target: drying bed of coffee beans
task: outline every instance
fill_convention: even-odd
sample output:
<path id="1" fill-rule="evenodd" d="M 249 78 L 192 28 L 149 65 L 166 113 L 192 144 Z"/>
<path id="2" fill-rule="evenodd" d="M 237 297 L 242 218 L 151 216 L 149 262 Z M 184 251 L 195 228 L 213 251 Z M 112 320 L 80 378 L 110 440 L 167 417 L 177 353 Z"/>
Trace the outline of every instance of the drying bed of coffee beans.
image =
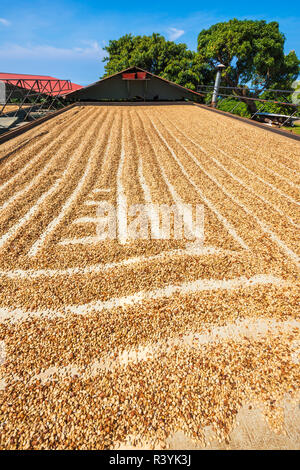
<path id="1" fill-rule="evenodd" d="M 0 146 L 0 449 L 224 448 L 300 448 L 300 416 L 298 411 L 300 372 L 299 297 L 299 168 L 300 147 L 297 142 L 192 105 L 135 106 L 77 106 Z M 169 238 L 153 237 L 153 206 L 182 207 L 186 204 L 204 207 L 204 240 L 200 243 L 177 237 L 171 226 Z M 146 204 L 148 217 L 147 236 L 131 239 L 124 224 L 124 200 L 128 206 Z M 116 238 L 102 240 L 98 237 L 99 209 L 104 200 L 117 210 Z"/>

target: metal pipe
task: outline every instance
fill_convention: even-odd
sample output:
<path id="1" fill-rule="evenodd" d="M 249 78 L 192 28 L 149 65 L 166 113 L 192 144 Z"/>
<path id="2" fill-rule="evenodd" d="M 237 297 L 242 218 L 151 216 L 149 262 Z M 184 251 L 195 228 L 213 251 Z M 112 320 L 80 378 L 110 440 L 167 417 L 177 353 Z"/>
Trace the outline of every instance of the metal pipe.
<path id="1" fill-rule="evenodd" d="M 217 104 L 217 99 L 219 91 L 219 89 L 221 81 L 221 77 L 222 69 L 226 68 L 225 67 L 223 64 L 219 64 L 217 67 L 217 71 L 216 76 L 213 93 L 212 99 L 211 106 L 215 108 Z"/>
<path id="2" fill-rule="evenodd" d="M 264 103 L 252 116 L 251 114 L 251 119 L 253 119 L 255 115 L 256 115 L 260 112 L 265 108 L 266 104 Z"/>
<path id="3" fill-rule="evenodd" d="M 234 106 L 229 112 L 232 113 L 233 113 L 233 112 L 239 105 L 241 103 L 239 99 L 238 101 Z"/>
<path id="4" fill-rule="evenodd" d="M 296 115 L 297 110 L 297 108 L 280 126 L 281 127 L 283 127 L 291 118 L 295 113 Z"/>

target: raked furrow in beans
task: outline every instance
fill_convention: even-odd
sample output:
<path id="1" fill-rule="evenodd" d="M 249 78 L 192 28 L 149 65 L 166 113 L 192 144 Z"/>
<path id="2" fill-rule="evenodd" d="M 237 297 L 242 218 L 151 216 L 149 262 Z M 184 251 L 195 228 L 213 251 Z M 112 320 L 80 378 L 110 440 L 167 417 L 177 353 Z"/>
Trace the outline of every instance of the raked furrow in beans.
<path id="1" fill-rule="evenodd" d="M 289 335 L 274 336 L 269 334 L 266 338 L 241 344 L 231 341 L 221 344 L 204 346 L 199 350 L 182 346 L 176 347 L 167 355 L 163 351 L 156 357 L 108 370 L 84 380 L 80 375 L 63 380 L 54 372 L 53 382 L 48 381 L 43 385 L 39 379 L 26 387 L 23 381 L 16 380 L 14 384 L 7 387 L 5 397 L 11 405 L 2 416 L 3 405 L 1 408 L 1 418 L 4 423 L 1 435 L 1 448 L 46 449 L 103 449 L 114 448 L 126 441 L 130 433 L 136 443 L 150 442 L 151 448 L 165 448 L 169 437 L 180 428 L 188 437 L 200 441 L 204 440 L 203 429 L 211 425 L 220 440 L 227 438 L 235 423 L 238 411 L 244 402 L 264 403 L 263 412 L 269 424 L 278 432 L 282 432 L 284 422 L 280 409 L 280 404 L 284 396 L 299 386 L 298 367 L 290 362 L 283 367 L 277 365 L 285 363 L 288 356 L 286 345 Z M 18 433 L 13 425 L 16 416 L 19 416 Z M 26 400 L 22 399 L 26 392 Z"/>
<path id="2" fill-rule="evenodd" d="M 199 170 L 203 171 L 210 180 L 218 183 L 223 190 L 225 194 L 232 194 L 235 200 L 240 201 L 242 206 L 247 207 L 257 215 L 263 223 L 270 224 L 273 231 L 281 233 L 281 237 L 294 251 L 298 252 L 299 243 L 295 227 L 299 228 L 296 223 L 291 219 L 277 206 L 268 204 L 269 201 L 258 197 L 251 187 L 248 190 L 243 181 L 231 173 L 226 172 L 222 164 L 216 165 L 217 160 L 213 157 L 209 158 L 201 163 L 198 158 L 196 153 L 191 152 L 182 142 L 182 137 L 180 133 L 176 132 L 176 129 L 170 130 L 169 126 L 163 126 L 161 121 L 159 121 L 161 126 L 162 132 L 167 136 L 173 140 L 173 146 L 177 144 L 178 152 L 183 151 L 190 157 L 190 164 L 192 169 L 196 166 L 195 171 Z"/>
<path id="3" fill-rule="evenodd" d="M 268 165 L 277 165 L 273 169 L 284 169 L 295 177 L 296 173 L 299 172 L 299 151 L 293 147 L 293 156 L 287 156 L 289 147 L 293 146 L 287 138 L 281 137 L 278 140 L 271 135 L 266 136 L 264 130 L 251 130 L 247 137 L 241 138 L 241 126 L 236 127 L 238 123 L 231 123 L 233 127 L 230 134 L 228 134 L 227 121 L 221 116 L 217 118 L 213 117 L 208 120 L 202 115 L 196 114 L 198 110 L 194 110 L 190 116 L 191 120 L 186 118 L 184 110 L 181 116 L 173 116 L 183 129 L 187 128 L 186 124 L 189 123 L 188 129 L 196 131 L 198 138 L 213 142 L 220 147 L 226 146 L 230 146 L 233 152 L 233 156 L 241 157 L 245 163 L 245 156 L 251 160 L 259 158 L 268 162 Z M 280 151 L 276 152 L 275 150 L 279 143 Z M 257 139 L 256 131 L 261 138 Z M 213 123 L 213 125 L 209 127 L 208 122 Z M 169 118 L 173 117 L 170 112 Z M 283 139 L 284 143 L 279 140 Z M 285 149 L 284 153 L 281 148 Z M 218 122 L 218 126 L 214 125 Z M 248 132 L 247 124 L 246 128 Z"/>
<path id="4" fill-rule="evenodd" d="M 0 449 L 59 449 L 174 448 L 178 439 L 182 447 L 209 448 L 208 429 L 215 440 L 214 446 L 224 448 L 264 447 L 299 448 L 300 331 L 297 232 L 299 144 L 192 105 L 136 106 L 97 106 L 77 107 L 0 147 L 0 175 L 6 175 L 0 188 Z M 159 235 L 153 203 L 180 206 L 186 203 L 204 205 L 204 244 L 197 247 L 186 240 L 166 239 L 131 239 L 126 230 L 125 204 L 147 203 L 147 215 L 152 225 L 152 235 Z M 97 239 L 97 208 L 100 201 L 110 202 L 117 209 L 116 240 Z"/>
<path id="5" fill-rule="evenodd" d="M 68 130 L 69 136 L 66 134 L 67 139 L 63 145 L 58 147 L 59 151 L 55 154 L 51 164 L 47 170 L 47 177 L 42 175 L 42 179 L 39 183 L 39 175 L 37 175 L 37 184 L 34 185 L 33 192 L 31 187 L 28 191 L 25 190 L 21 197 L 17 197 L 7 209 L 0 213 L 0 219 L 2 222 L 2 232 L 6 233 L 16 222 L 16 220 L 21 219 L 24 214 L 28 211 L 28 208 L 32 207 L 38 197 L 45 193 L 45 191 L 52 186 L 65 168 L 66 163 L 70 160 L 72 153 L 76 148 L 85 131 L 85 126 L 79 128 L 77 132 L 73 138 L 70 138 L 70 129 Z M 93 121 L 93 116 L 90 116 L 85 123 L 88 128 L 89 123 Z M 15 196 L 14 195 L 13 191 L 11 197 Z M 9 200 L 5 201 L 9 203 Z"/>
<path id="6" fill-rule="evenodd" d="M 0 159 L 4 168 L 8 164 L 7 159 L 12 160 L 8 163 L 10 164 L 21 150 L 30 145 L 35 144 L 36 140 L 38 140 L 47 134 L 48 132 L 56 127 L 56 125 L 65 125 L 67 121 L 77 114 L 84 112 L 83 108 L 76 107 L 50 120 L 45 122 L 21 135 L 16 137 L 1 145 L 0 152 Z"/>
<path id="7" fill-rule="evenodd" d="M 176 190 L 176 191 L 185 203 L 196 204 L 204 204 L 206 207 L 205 234 L 206 244 L 220 246 L 226 249 L 240 249 L 243 243 L 233 226 L 227 224 L 227 222 L 211 202 L 207 197 L 206 199 L 200 188 L 195 188 L 182 172 L 178 171 L 178 167 L 172 158 L 172 156 L 157 134 L 151 123 L 145 115 L 143 117 L 145 129 L 151 140 L 151 142 L 159 163 L 161 172 L 165 172 L 168 180 Z"/>
<path id="8" fill-rule="evenodd" d="M 59 141 L 62 133 L 68 128 L 80 121 L 78 113 L 70 113 L 70 115 L 63 124 L 55 123 L 49 124 L 46 126 L 47 123 L 39 126 L 39 133 L 36 137 L 28 138 L 28 144 L 24 143 L 19 145 L 14 144 L 17 150 L 7 150 L 0 161 L 0 191 L 10 178 L 12 178 L 20 172 L 20 174 L 25 174 L 27 167 L 31 168 L 34 161 L 34 166 L 44 161 L 41 158 L 47 151 L 53 148 L 53 138 L 56 138 L 56 145 Z M 60 125 L 60 132 L 57 140 L 57 130 L 56 125 Z M 5 155 L 9 155 L 9 158 L 5 158 Z"/>
<path id="9" fill-rule="evenodd" d="M 61 203 L 71 190 L 72 186 L 76 185 L 80 174 L 84 167 L 87 157 L 82 158 L 82 150 L 90 144 L 89 140 L 86 142 L 82 139 L 83 135 L 94 135 L 99 124 L 96 120 L 88 131 L 84 133 L 85 129 L 79 128 L 77 142 L 72 139 L 74 144 L 73 151 L 67 154 L 69 157 L 67 166 L 63 165 L 64 171 L 60 174 L 56 175 L 56 169 L 54 168 L 54 176 L 51 186 L 46 191 L 43 189 L 38 198 L 33 204 L 29 202 L 30 209 L 13 225 L 2 236 L 0 242 L 4 250 L 8 242 L 14 239 L 14 248 L 9 250 L 5 260 L 9 257 L 20 256 L 21 251 L 25 254 L 32 244 L 42 231 L 47 224 L 47 220 L 51 220 L 60 207 Z M 89 121 L 85 124 L 88 128 Z M 28 236 L 25 235 L 27 229 Z"/>
<path id="10" fill-rule="evenodd" d="M 67 156 L 72 150 L 74 143 L 68 136 L 74 124 L 74 122 L 61 133 L 60 138 L 55 140 L 50 150 L 46 147 L 45 154 L 41 160 L 41 165 L 32 164 L 32 170 L 24 171 L 23 179 L 18 175 L 10 182 L 4 194 L 1 199 L 3 202 L 0 207 L 0 215 L 6 214 L 7 215 L 11 209 L 15 212 L 16 204 L 20 204 L 24 207 L 25 196 L 29 195 L 32 196 L 38 186 L 49 182 L 53 173 L 53 169 L 58 170 L 59 166 L 63 164 L 65 156 Z"/>
<path id="11" fill-rule="evenodd" d="M 282 163 L 286 168 L 299 171 L 299 150 L 295 147 L 295 143 L 286 137 L 269 134 L 267 136 L 263 129 L 253 128 L 249 133 L 249 128 L 247 124 L 230 121 L 231 134 L 228 133 L 228 122 L 226 117 L 218 116 L 210 116 L 211 112 L 197 108 L 188 113 L 186 109 L 182 110 L 180 117 L 181 124 L 187 123 L 187 118 L 191 127 L 195 127 L 201 136 L 207 135 L 219 143 L 231 141 L 233 144 L 246 150 L 247 148 L 251 150 L 252 156 L 261 153 L 266 156 L 269 156 L 269 160 Z M 170 116 L 176 111 L 171 109 Z M 208 127 L 208 122 L 212 124 Z"/>

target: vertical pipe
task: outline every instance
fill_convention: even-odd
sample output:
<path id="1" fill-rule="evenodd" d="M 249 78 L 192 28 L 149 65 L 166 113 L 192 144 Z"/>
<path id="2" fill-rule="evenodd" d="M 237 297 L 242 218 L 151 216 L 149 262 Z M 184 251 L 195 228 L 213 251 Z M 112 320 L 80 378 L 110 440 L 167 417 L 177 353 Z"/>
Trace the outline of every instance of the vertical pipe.
<path id="1" fill-rule="evenodd" d="M 221 76 L 222 70 L 225 66 L 223 64 L 219 64 L 217 67 L 217 71 L 216 76 L 213 93 L 212 99 L 211 106 L 215 108 L 217 104 L 217 98 L 219 93 L 219 89 L 221 81 Z"/>

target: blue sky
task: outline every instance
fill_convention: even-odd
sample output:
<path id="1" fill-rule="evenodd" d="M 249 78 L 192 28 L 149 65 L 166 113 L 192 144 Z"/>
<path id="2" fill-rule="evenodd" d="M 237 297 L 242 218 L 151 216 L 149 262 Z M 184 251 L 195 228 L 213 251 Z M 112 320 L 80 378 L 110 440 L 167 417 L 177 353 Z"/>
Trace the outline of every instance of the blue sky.
<path id="1" fill-rule="evenodd" d="M 32 0 L 28 2 L 17 0 L 10 2 L 0 0 L 0 71 L 4 72 L 52 75 L 59 78 L 71 79 L 73 82 L 85 85 L 97 80 L 103 73 L 104 66 L 102 59 L 105 54 L 102 49 L 110 39 L 116 39 L 125 33 L 140 34 L 150 34 L 155 31 L 163 34 L 166 38 L 185 43 L 192 49 L 197 50 L 197 33 L 215 23 L 235 17 L 239 19 L 263 19 L 279 22 L 281 31 L 286 35 L 286 53 L 293 48 L 300 57 L 300 12 L 295 6 L 298 2 L 288 2 L 283 5 L 282 1 L 276 0 L 269 2 L 239 2 L 230 0 L 224 1 L 216 0 L 209 5 L 208 2 L 192 2 L 186 5 L 183 1 L 171 0 L 146 2 L 133 0 L 129 1 L 110 1 L 44 0 Z"/>

